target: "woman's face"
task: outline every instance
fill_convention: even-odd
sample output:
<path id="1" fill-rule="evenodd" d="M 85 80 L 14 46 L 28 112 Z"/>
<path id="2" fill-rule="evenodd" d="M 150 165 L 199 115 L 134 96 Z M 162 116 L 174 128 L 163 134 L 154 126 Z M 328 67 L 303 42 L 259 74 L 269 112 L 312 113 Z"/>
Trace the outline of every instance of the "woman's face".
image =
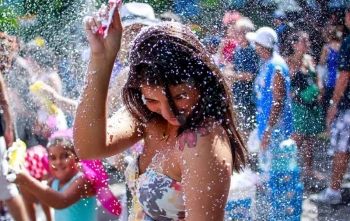
<path id="1" fill-rule="evenodd" d="M 307 34 L 303 34 L 298 41 L 294 43 L 294 51 L 297 51 L 303 53 L 301 54 L 305 54 L 309 52 L 310 47 L 310 43 L 309 36 Z"/>
<path id="2" fill-rule="evenodd" d="M 159 114 L 166 120 L 171 124 L 175 126 L 181 126 L 171 109 L 167 98 L 163 90 L 162 86 L 144 86 L 140 89 L 144 98 L 144 102 L 150 111 L 155 112 Z M 173 100 L 178 109 L 180 114 L 187 117 L 196 106 L 200 98 L 200 91 L 191 84 L 187 84 L 183 83 L 175 86 L 168 86 Z"/>
<path id="3" fill-rule="evenodd" d="M 75 175 L 78 171 L 77 163 L 75 154 L 71 151 L 64 147 L 60 145 L 54 145 L 56 146 L 51 146 L 48 150 L 49 168 L 52 175 L 61 181 L 66 181 L 71 179 L 71 177 Z"/>

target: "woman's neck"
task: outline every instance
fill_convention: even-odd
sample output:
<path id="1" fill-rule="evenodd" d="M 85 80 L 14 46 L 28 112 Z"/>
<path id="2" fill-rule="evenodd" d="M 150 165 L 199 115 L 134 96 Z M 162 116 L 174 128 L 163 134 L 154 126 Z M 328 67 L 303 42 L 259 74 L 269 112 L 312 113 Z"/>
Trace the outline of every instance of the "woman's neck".
<path id="1" fill-rule="evenodd" d="M 302 56 L 301 58 L 298 56 L 293 55 L 289 57 L 286 60 L 287 63 L 290 70 L 291 76 L 292 76 L 300 69 L 302 61 Z"/>

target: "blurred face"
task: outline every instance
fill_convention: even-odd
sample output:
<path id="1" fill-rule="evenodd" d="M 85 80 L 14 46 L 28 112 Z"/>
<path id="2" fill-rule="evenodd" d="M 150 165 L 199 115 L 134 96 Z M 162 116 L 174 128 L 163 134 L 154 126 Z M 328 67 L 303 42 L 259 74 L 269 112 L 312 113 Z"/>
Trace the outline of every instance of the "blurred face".
<path id="1" fill-rule="evenodd" d="M 61 181 L 69 181 L 78 171 L 77 162 L 75 154 L 67 149 L 60 145 L 57 145 L 49 147 L 48 151 L 49 163 L 50 171 L 52 175 Z"/>
<path id="2" fill-rule="evenodd" d="M 246 34 L 245 30 L 243 29 L 245 28 L 237 28 L 236 33 L 236 39 L 238 44 L 241 45 L 242 45 L 247 41 L 245 36 Z"/>
<path id="3" fill-rule="evenodd" d="M 293 44 L 294 48 L 295 53 L 296 52 L 299 52 L 303 54 L 305 54 L 309 52 L 310 46 L 309 36 L 306 34 L 302 35 L 301 38 L 297 42 Z"/>
<path id="4" fill-rule="evenodd" d="M 261 45 L 257 43 L 255 43 L 255 48 L 256 54 L 262 58 L 262 59 L 267 60 L 271 54 L 271 52 L 267 49 Z"/>
<path id="5" fill-rule="evenodd" d="M 227 31 L 227 37 L 231 39 L 235 39 L 237 38 L 236 34 L 237 32 L 237 28 L 235 24 L 235 22 L 230 22 L 232 23 L 228 24 Z"/>
<path id="6" fill-rule="evenodd" d="M 181 126 L 171 109 L 167 98 L 161 86 L 143 86 L 141 89 L 144 99 L 146 105 L 150 111 L 155 112 L 159 114 L 166 120 L 171 124 L 175 126 Z M 170 86 L 169 89 L 172 97 L 179 111 L 179 113 L 187 117 L 195 107 L 198 103 L 200 96 L 199 90 L 192 85 L 183 83 L 185 84 L 181 84 L 174 86 Z"/>

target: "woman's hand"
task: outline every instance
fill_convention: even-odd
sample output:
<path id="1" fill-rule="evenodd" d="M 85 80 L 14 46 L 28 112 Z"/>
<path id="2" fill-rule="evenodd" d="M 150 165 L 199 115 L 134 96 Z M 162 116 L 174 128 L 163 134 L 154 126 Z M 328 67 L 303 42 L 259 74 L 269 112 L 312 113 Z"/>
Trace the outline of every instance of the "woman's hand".
<path id="1" fill-rule="evenodd" d="M 94 13 L 94 16 L 88 16 L 84 18 L 87 36 L 91 51 L 91 57 L 102 57 L 107 59 L 111 59 L 114 61 L 117 54 L 120 48 L 122 34 L 122 30 L 123 30 L 118 7 L 114 12 L 112 22 L 109 27 L 109 29 L 106 37 L 105 37 L 97 32 L 102 25 L 101 21 L 108 20 L 109 13 L 110 9 L 108 6 L 104 5 L 98 11 Z"/>
<path id="2" fill-rule="evenodd" d="M 20 185 L 26 184 L 29 181 L 31 177 L 26 169 L 24 169 L 21 165 L 21 169 L 18 171 L 16 171 L 16 172 L 15 180 L 12 182 Z"/>

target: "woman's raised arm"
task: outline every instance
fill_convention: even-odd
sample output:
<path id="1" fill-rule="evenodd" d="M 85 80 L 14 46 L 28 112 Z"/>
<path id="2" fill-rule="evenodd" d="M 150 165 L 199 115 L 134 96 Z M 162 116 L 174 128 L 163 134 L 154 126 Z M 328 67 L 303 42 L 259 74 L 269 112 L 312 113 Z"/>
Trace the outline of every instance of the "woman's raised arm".
<path id="1" fill-rule="evenodd" d="M 122 34 L 122 25 L 118 9 L 114 11 L 112 23 L 109 28 L 107 37 L 105 38 L 96 32 L 101 26 L 101 20 L 106 19 L 103 15 L 108 16 L 109 10 L 106 6 L 101 8 L 98 12 L 95 12 L 93 17 L 87 17 L 84 19 L 86 27 L 87 38 L 91 49 L 90 60 L 85 81 L 86 84 L 81 95 L 76 114 L 74 126 L 74 140 L 76 152 L 79 158 L 83 159 L 100 158 L 118 151 L 106 151 L 111 144 L 107 142 L 107 121 L 106 104 L 108 87 L 114 61 L 119 50 Z"/>

